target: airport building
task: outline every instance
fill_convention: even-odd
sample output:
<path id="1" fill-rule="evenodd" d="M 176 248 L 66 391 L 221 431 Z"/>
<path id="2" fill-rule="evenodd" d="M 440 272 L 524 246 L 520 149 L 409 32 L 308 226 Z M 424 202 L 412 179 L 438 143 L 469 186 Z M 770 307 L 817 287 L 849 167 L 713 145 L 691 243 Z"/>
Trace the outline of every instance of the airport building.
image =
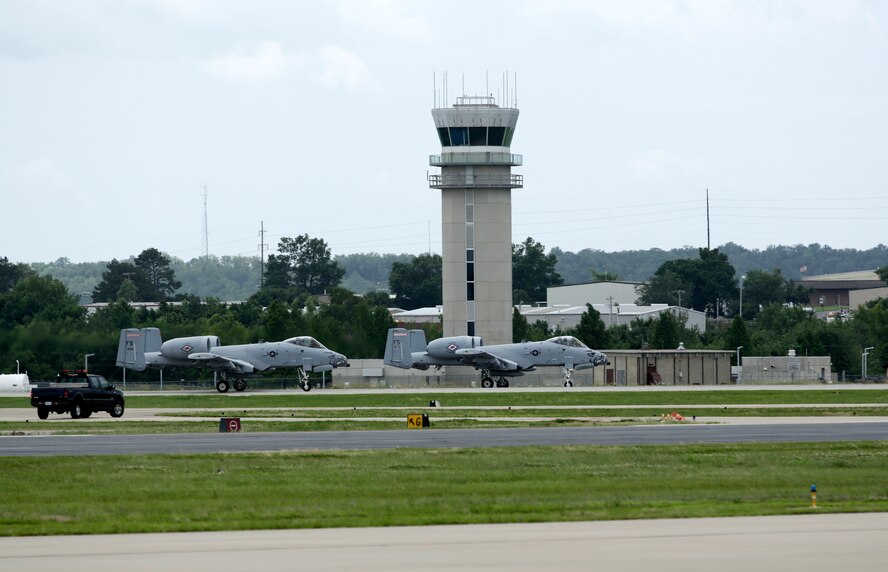
<path id="1" fill-rule="evenodd" d="M 428 175 L 429 188 L 440 190 L 442 199 L 442 255 L 443 333 L 445 337 L 464 335 L 481 336 L 486 344 L 512 343 L 512 250 L 511 191 L 524 185 L 522 177 L 511 172 L 513 167 L 522 165 L 522 157 L 511 153 L 510 148 L 519 113 L 517 108 L 497 106 L 494 96 L 460 96 L 452 107 L 434 108 L 432 114 L 441 148 L 441 154 L 430 156 L 429 165 L 440 170 Z"/>

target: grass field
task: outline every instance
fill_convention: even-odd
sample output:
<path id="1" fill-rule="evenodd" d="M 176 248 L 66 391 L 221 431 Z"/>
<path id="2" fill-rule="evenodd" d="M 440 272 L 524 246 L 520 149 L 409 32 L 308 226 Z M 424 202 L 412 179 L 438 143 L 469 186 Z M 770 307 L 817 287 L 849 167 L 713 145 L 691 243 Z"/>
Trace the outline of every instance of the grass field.
<path id="1" fill-rule="evenodd" d="M 887 442 L 601 447 L 525 447 L 521 448 L 304 452 L 266 454 L 138 455 L 110 457 L 0 458 L 0 490 L 4 490 L 0 514 L 0 535 L 124 533 L 133 532 L 375 526 L 721 516 L 876 511 L 888 511 L 888 483 L 883 475 L 888 462 Z M 811 508 L 809 489 L 815 482 L 818 488 L 818 509 Z"/>
<path id="2" fill-rule="evenodd" d="M 888 483 L 883 475 L 888 462 L 888 442 L 862 442 L 600 447 L 526 447 L 463 449 L 401 449 L 378 451 L 320 451 L 259 454 L 135 455 L 87 457 L 0 457 L 0 535 L 70 534 L 517 522 L 784 514 L 888 510 Z M 256 417 L 244 425 L 247 432 L 274 431 L 404 429 L 407 411 L 430 413 L 433 428 L 495 427 L 656 423 L 664 412 L 678 410 L 687 416 L 888 415 L 888 392 L 881 390 L 760 391 L 626 392 L 485 392 L 447 393 L 440 396 L 392 393 L 347 395 L 337 393 L 143 396 L 127 396 L 127 408 L 198 408 L 180 415 L 206 416 L 207 421 L 106 419 L 105 413 L 77 421 L 59 419 L 0 422 L 0 433 L 140 433 L 217 432 L 219 416 Z M 1 398 L 0 407 L 28 407 L 27 398 Z M 818 484 L 818 509 L 811 508 L 809 488 Z M 292 415 L 306 419 L 298 422 L 273 420 Z M 428 408 L 430 398 L 441 400 L 442 408 Z M 545 416 L 545 421 L 518 420 Z M 399 421 L 373 420 L 391 416 Z"/>

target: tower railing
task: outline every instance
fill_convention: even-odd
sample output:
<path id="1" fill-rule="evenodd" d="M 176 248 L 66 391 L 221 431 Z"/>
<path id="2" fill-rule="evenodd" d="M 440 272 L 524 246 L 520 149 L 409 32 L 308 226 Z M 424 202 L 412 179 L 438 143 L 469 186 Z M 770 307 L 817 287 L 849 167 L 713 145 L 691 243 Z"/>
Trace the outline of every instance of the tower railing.
<path id="1" fill-rule="evenodd" d="M 430 188 L 438 189 L 459 188 L 523 188 L 523 176 L 518 174 L 500 173 L 472 174 L 473 173 L 449 173 L 445 174 L 428 174 L 428 180 Z"/>
<path id="2" fill-rule="evenodd" d="M 469 165 L 500 165 L 519 166 L 523 165 L 523 156 L 519 154 L 515 154 L 499 152 L 454 152 L 429 156 L 429 164 L 432 166 Z"/>

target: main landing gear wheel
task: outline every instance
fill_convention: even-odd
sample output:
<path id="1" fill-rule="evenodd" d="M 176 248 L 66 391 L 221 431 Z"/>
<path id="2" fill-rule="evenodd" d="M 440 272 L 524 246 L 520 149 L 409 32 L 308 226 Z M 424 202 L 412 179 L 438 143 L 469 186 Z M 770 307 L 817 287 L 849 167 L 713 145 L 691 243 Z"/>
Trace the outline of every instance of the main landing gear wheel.
<path id="1" fill-rule="evenodd" d="M 236 379 L 238 380 L 235 380 L 233 385 L 235 390 L 238 392 L 242 392 L 247 389 L 247 384 L 245 380 L 241 379 Z"/>
<path id="2" fill-rule="evenodd" d="M 573 383 L 572 382 L 568 380 L 569 381 L 565 381 L 563 385 L 565 386 L 563 387 L 573 387 Z"/>
<path id="3" fill-rule="evenodd" d="M 488 377 L 484 377 L 483 379 L 482 377 L 481 384 L 482 388 L 488 389 L 494 387 L 494 382 L 492 378 Z"/>
<path id="4" fill-rule="evenodd" d="M 229 385 L 227 381 L 228 380 L 218 380 L 216 384 L 216 388 L 218 392 L 223 393 L 227 393 L 229 390 Z"/>
<path id="5" fill-rule="evenodd" d="M 509 386 L 509 382 L 506 378 L 501 377 L 496 380 L 496 386 L 499 388 L 508 388 Z"/>

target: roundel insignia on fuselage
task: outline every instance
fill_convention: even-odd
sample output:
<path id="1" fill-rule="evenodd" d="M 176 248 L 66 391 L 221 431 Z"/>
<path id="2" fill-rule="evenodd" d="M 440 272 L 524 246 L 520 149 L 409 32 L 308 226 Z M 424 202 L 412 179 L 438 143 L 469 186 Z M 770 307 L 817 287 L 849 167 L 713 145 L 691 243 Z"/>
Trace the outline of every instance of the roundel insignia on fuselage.
<path id="1" fill-rule="evenodd" d="M 459 347 L 457 344 L 453 343 L 452 343 L 447 346 L 448 351 L 453 352 L 460 348 Z"/>

